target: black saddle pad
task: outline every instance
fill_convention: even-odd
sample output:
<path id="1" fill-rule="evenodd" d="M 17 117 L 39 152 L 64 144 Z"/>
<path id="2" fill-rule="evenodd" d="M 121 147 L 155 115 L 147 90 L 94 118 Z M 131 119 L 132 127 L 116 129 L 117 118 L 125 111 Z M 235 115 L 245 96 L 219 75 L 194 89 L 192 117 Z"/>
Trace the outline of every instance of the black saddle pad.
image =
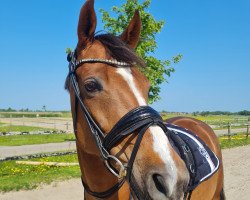
<path id="1" fill-rule="evenodd" d="M 193 156 L 196 172 L 194 177 L 192 181 L 191 189 L 193 189 L 199 185 L 202 182 L 206 180 L 212 176 L 218 169 L 220 165 L 220 162 L 218 158 L 212 150 L 194 133 L 184 128 L 171 124 L 166 124 L 166 125 L 168 129 L 169 130 L 173 132 L 172 134 L 178 134 L 178 135 L 186 144 L 189 148 Z M 171 132 L 169 135 L 170 139 L 171 138 Z M 179 149 L 178 145 L 177 148 Z"/>

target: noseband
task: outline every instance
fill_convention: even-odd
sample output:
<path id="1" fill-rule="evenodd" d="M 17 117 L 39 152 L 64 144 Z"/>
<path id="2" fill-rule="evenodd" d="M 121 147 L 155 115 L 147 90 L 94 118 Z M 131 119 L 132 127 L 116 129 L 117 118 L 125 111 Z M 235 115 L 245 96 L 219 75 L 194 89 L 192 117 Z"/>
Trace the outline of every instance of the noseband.
<path id="1" fill-rule="evenodd" d="M 79 101 L 80 107 L 90 129 L 90 131 L 94 138 L 97 146 L 100 152 L 101 157 L 105 165 L 110 172 L 117 177 L 119 181 L 111 188 L 106 191 L 102 192 L 95 192 L 90 189 L 86 183 L 82 180 L 83 185 L 86 191 L 91 195 L 97 198 L 107 198 L 119 190 L 125 181 L 126 179 L 129 183 L 133 193 L 137 196 L 138 199 L 151 199 L 151 198 L 142 194 L 138 189 L 139 187 L 134 180 L 132 172 L 133 164 L 140 146 L 140 144 L 147 129 L 151 126 L 156 125 L 161 127 L 166 134 L 169 132 L 158 112 L 148 106 L 141 106 L 134 109 L 129 112 L 118 121 L 108 134 L 105 134 L 98 125 L 93 118 L 82 100 L 79 88 L 77 81 L 76 73 L 76 69 L 81 66 L 85 63 L 102 63 L 110 65 L 114 67 L 129 67 L 130 64 L 123 62 L 119 62 L 115 60 L 97 59 L 84 59 L 77 61 L 74 51 L 68 54 L 67 59 L 69 63 L 69 73 L 68 77 L 73 88 L 75 96 L 75 108 L 73 116 L 74 128 L 75 134 L 77 139 L 77 128 L 76 124 L 77 118 L 77 106 Z M 135 133 L 138 135 L 133 148 L 130 158 L 126 164 L 122 163 L 118 158 L 110 154 L 111 149 L 117 145 L 121 141 L 126 137 Z M 116 163 L 119 169 L 114 168 L 111 163 Z"/>

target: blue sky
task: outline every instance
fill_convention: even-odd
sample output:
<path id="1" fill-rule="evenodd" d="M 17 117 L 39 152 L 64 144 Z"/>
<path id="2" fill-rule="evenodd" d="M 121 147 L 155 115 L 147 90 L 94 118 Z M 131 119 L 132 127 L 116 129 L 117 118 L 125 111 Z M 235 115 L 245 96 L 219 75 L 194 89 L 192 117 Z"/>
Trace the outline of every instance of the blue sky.
<path id="1" fill-rule="evenodd" d="M 223 0 L 197 1 L 191 0 L 187 1 L 153 0 L 149 11 L 158 19 L 163 19 L 166 23 L 161 33 L 157 35 L 158 48 L 155 54 L 158 58 L 167 59 L 180 53 L 184 55 L 181 62 L 175 66 L 176 71 L 169 80 L 168 84 L 162 84 L 161 100 L 152 105 L 158 110 L 179 111 L 188 112 L 206 110 L 219 110 L 236 111 L 246 109 L 250 110 L 250 30 L 250 2 L 246 0 Z M 27 0 L 22 1 L 16 0 L 11 1 L 1 0 L 0 17 L 0 108 L 6 108 L 10 107 L 18 109 L 24 108 L 39 109 L 44 105 L 51 110 L 69 110 L 69 98 L 67 92 L 63 88 L 64 80 L 67 73 L 67 65 L 65 51 L 66 46 L 74 48 L 77 40 L 76 29 L 80 7 L 84 1 L 80 0 L 45 0 L 41 1 Z M 97 30 L 102 30 L 101 16 L 98 10 L 102 8 L 108 10 L 114 5 L 119 5 L 125 1 L 112 0 L 106 1 L 96 0 L 95 4 L 98 20 Z"/>

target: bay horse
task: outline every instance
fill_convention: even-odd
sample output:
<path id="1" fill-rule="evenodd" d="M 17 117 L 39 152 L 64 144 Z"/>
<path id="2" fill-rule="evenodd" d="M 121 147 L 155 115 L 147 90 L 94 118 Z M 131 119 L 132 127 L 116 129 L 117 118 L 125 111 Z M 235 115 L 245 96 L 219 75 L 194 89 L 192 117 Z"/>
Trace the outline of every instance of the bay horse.
<path id="1" fill-rule="evenodd" d="M 139 69 L 145 65 L 142 59 L 137 56 L 134 50 L 139 40 L 142 23 L 138 11 L 136 11 L 128 26 L 120 36 L 116 36 L 109 34 L 95 34 L 97 21 L 94 6 L 94 0 L 87 0 L 81 9 L 77 31 L 78 41 L 76 49 L 68 55 L 69 67 L 69 74 L 66 80 L 65 87 L 70 93 L 71 108 L 73 119 L 77 151 L 82 177 L 82 181 L 84 188 L 84 199 L 89 200 L 98 199 L 121 200 L 133 199 L 174 200 L 186 199 L 199 200 L 214 200 L 225 199 L 223 188 L 223 174 L 222 157 L 219 143 L 212 129 L 204 123 L 193 118 L 180 117 L 169 119 L 166 123 L 177 125 L 195 133 L 214 153 L 220 162 L 218 170 L 209 178 L 192 190 L 188 190 L 191 176 L 187 165 L 171 144 L 169 134 L 165 124 L 158 113 L 147 105 L 150 83 Z"/>

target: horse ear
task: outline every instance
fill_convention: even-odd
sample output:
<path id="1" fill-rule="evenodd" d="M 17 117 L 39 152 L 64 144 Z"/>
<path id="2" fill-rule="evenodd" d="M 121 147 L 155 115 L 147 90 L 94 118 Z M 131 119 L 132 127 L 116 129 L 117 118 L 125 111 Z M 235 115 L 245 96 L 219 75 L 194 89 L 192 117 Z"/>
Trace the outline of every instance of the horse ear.
<path id="1" fill-rule="evenodd" d="M 140 17 L 139 11 L 137 10 L 136 10 L 133 17 L 130 22 L 128 26 L 121 35 L 121 39 L 131 47 L 135 49 L 140 38 L 140 35 L 142 23 Z"/>
<path id="2" fill-rule="evenodd" d="M 96 14 L 94 8 L 94 0 L 87 0 L 81 9 L 79 19 L 77 32 L 78 34 L 78 45 L 83 46 L 85 46 L 94 36 L 95 31 L 96 27 Z"/>

